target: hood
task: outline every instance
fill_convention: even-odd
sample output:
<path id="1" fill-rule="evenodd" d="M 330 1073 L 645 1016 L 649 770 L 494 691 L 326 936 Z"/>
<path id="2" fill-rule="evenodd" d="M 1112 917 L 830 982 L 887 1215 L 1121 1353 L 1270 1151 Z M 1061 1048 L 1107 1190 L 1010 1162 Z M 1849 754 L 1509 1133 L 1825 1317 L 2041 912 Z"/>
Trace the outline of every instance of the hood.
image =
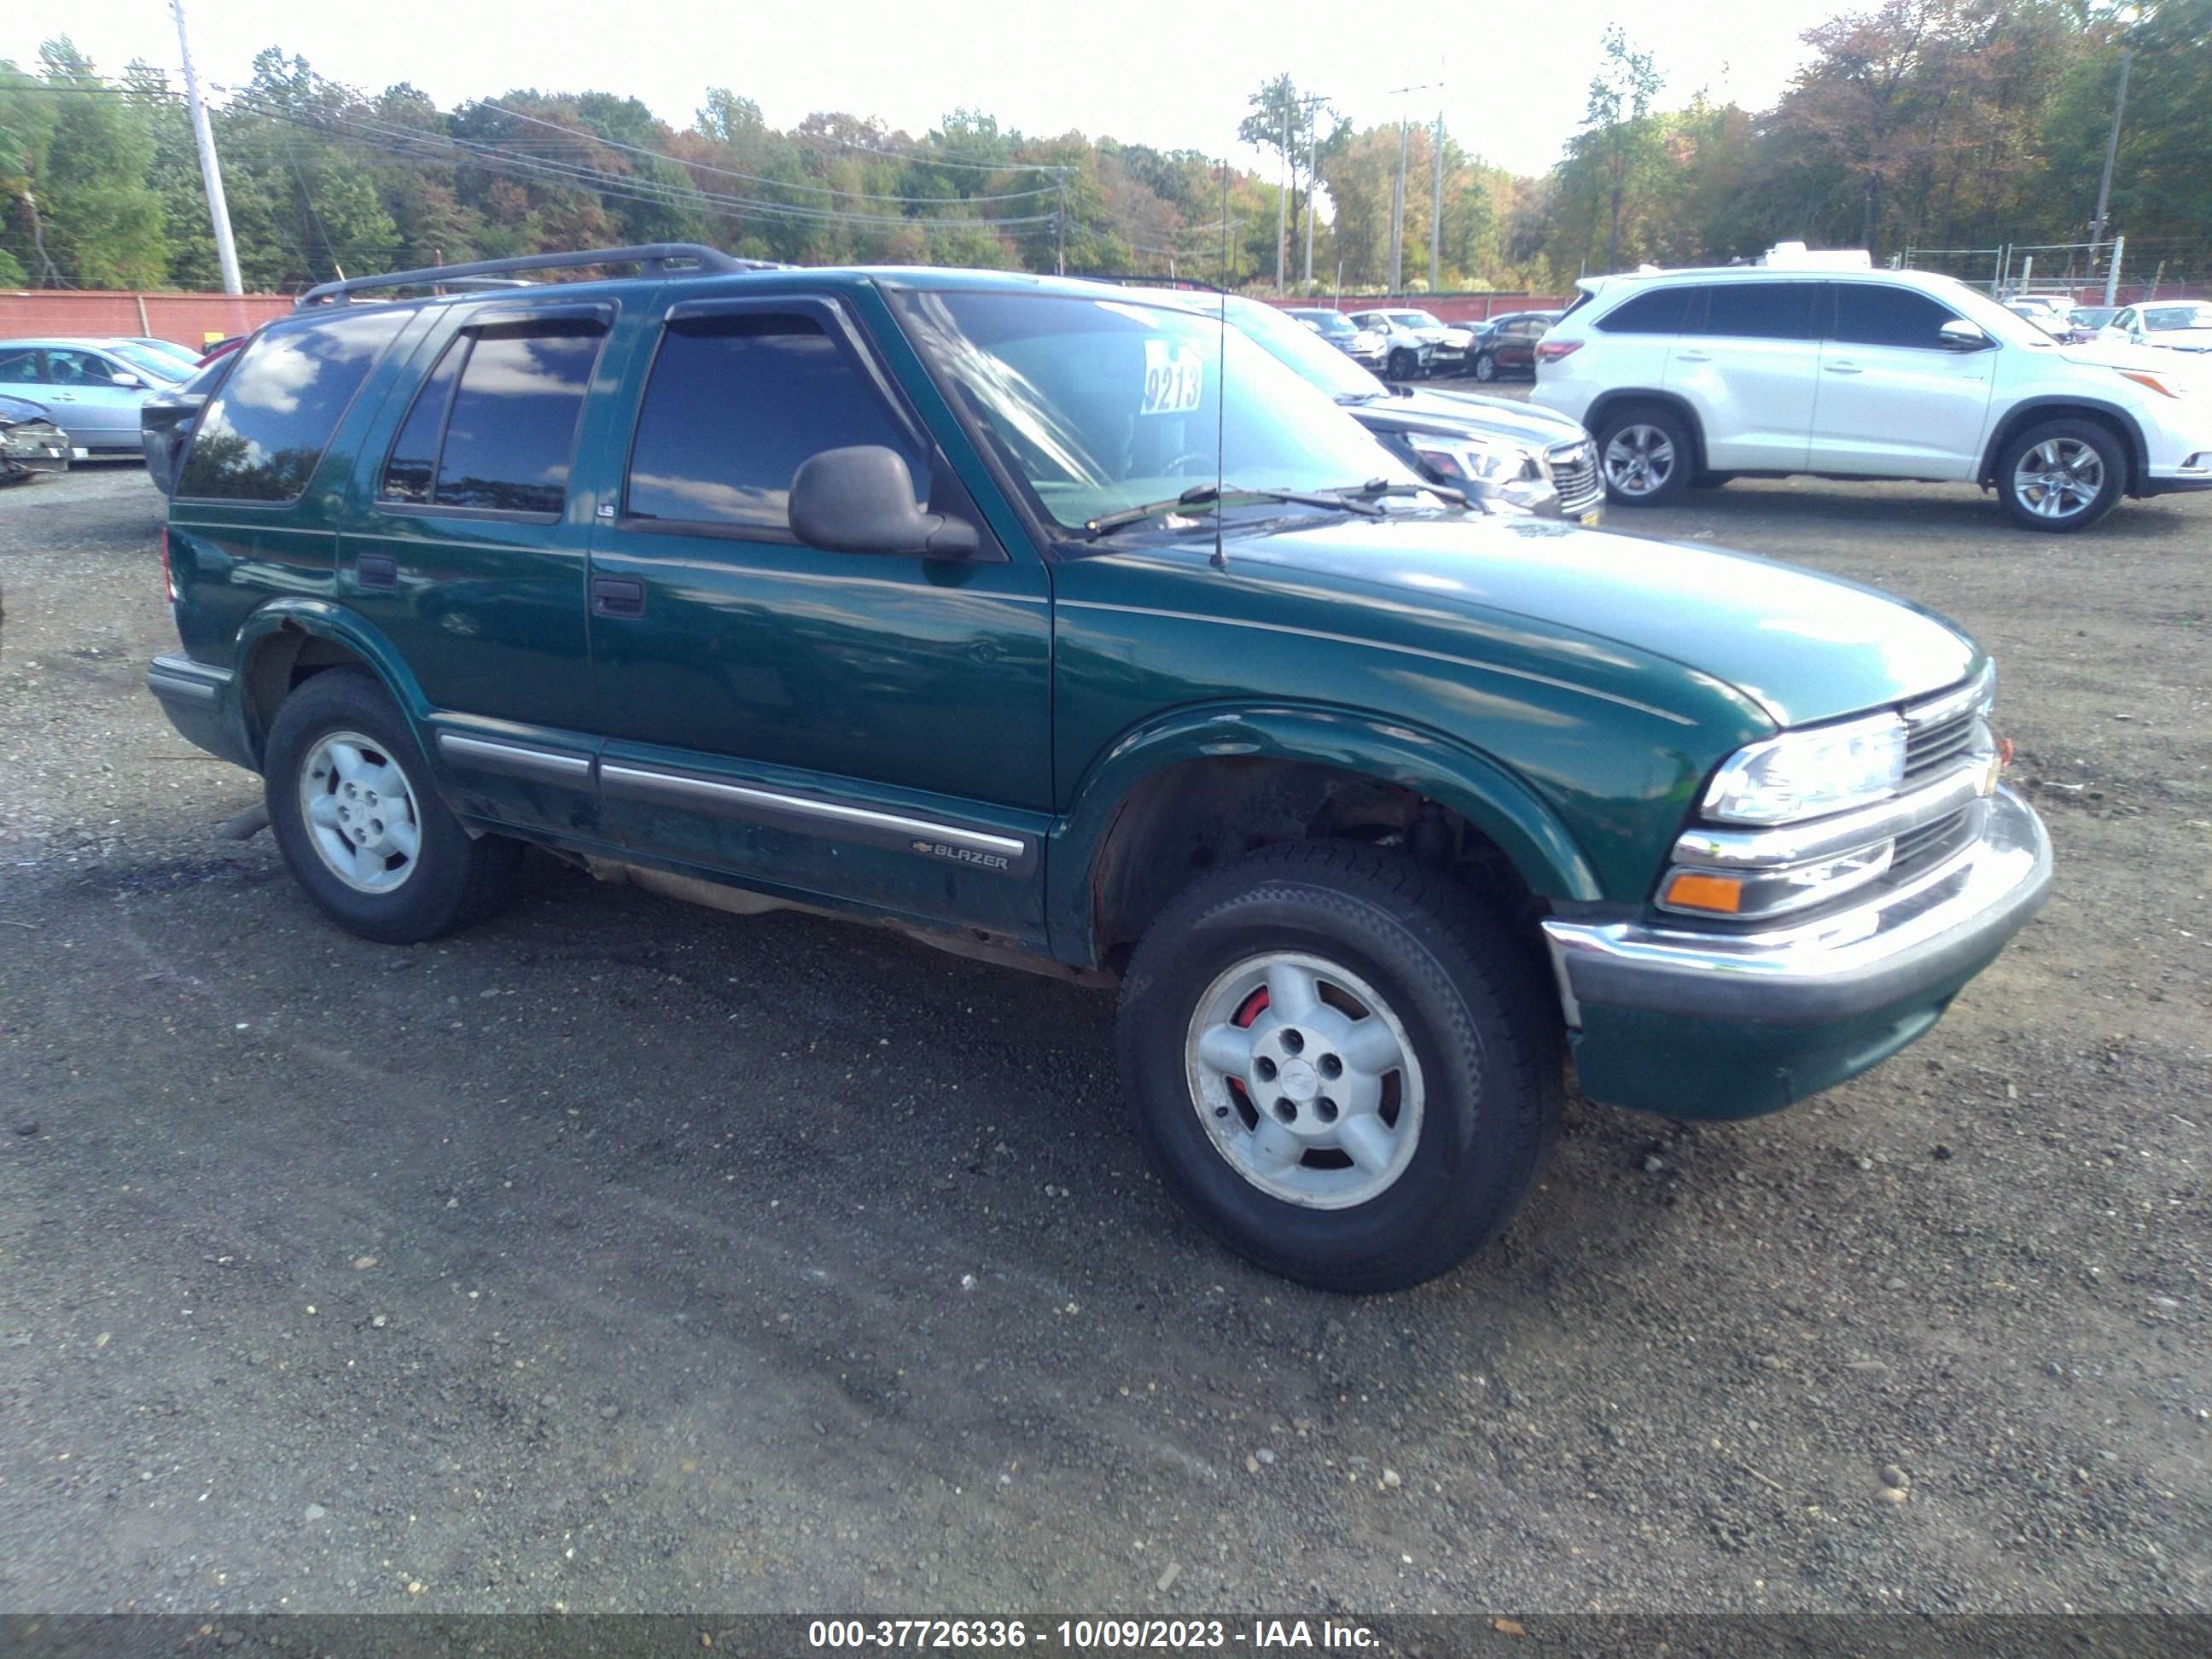
<path id="1" fill-rule="evenodd" d="M 1534 449 L 1583 438 L 1583 428 L 1572 418 L 1540 407 L 1507 399 L 1419 391 L 1407 396 L 1376 397 L 1346 407 L 1370 430 L 1397 432 L 1431 432 L 1451 435 L 1472 434 L 1505 439 Z"/>
<path id="2" fill-rule="evenodd" d="M 1339 522 L 1231 543 L 1228 558 L 1240 569 L 1264 564 L 1388 599 L 1395 612 L 1426 612 L 1448 637 L 1455 618 L 1505 613 L 1604 638 L 1700 672 L 1735 688 L 1784 726 L 1825 720 L 1919 697 L 1964 681 L 1984 659 L 1973 641 L 1943 617 L 1876 590 L 1755 556 L 1577 528 L 1562 520 L 1451 514 Z"/>
<path id="3" fill-rule="evenodd" d="M 2124 340 L 2110 341 L 2100 338 L 2078 344 L 2063 345 L 2058 353 L 2064 361 L 2073 364 L 2117 370 L 2171 371 L 2174 367 L 2173 358 L 2166 349 L 2137 345 Z"/>
<path id="4" fill-rule="evenodd" d="M 2145 347 L 2160 350 L 2175 350 L 2198 354 L 2212 352 L 2212 325 L 2153 332 L 2146 337 Z"/>

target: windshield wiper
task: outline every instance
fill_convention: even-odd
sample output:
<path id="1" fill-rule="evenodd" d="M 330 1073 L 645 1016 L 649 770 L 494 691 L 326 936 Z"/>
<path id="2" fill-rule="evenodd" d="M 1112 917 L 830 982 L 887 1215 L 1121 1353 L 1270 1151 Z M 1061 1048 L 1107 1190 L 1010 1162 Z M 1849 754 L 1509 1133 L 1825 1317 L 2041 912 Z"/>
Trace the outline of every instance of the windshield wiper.
<path id="1" fill-rule="evenodd" d="M 1086 520 L 1084 529 L 1094 538 L 1121 527 L 1188 507 L 1216 505 L 1233 500 L 1267 501 L 1345 511 L 1371 517 L 1381 516 L 1382 509 L 1355 493 L 1296 491 L 1285 489 L 1203 484 L 1191 487 L 1175 498 L 1130 507 Z"/>
<path id="2" fill-rule="evenodd" d="M 1477 503 L 1480 498 L 1455 487 L 1426 483 L 1393 482 L 1377 476 L 1357 489 L 1340 492 L 1361 500 L 1371 501 L 1384 498 L 1422 495 L 1436 495 L 1452 504 L 1463 507 Z"/>

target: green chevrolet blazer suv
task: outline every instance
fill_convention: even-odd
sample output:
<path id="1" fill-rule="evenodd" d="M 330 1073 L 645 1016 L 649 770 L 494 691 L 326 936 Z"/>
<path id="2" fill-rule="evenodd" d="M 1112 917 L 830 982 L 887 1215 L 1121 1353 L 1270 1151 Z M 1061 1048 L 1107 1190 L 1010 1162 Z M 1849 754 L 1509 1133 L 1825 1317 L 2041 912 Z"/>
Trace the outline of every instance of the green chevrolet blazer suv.
<path id="1" fill-rule="evenodd" d="M 1174 1194 L 1226 1245 L 1289 1277 L 1347 1291 L 1400 1287 L 1443 1271 L 1501 1231 L 1532 1187 L 1559 1127 L 1569 1057 L 1587 1098 L 1690 1119 L 1771 1112 L 1868 1069 L 1923 1033 L 2038 908 L 2051 867 L 2044 827 L 2000 781 L 1992 662 L 1954 624 L 1881 592 L 1751 556 L 1484 512 L 1409 475 L 1347 415 L 1214 316 L 1102 284 L 974 270 L 760 268 L 708 249 L 667 244 L 367 279 L 318 289 L 239 353 L 179 457 L 163 546 L 180 652 L 152 663 L 149 685 L 187 739 L 262 776 L 280 850 L 307 896 L 341 927 L 380 942 L 416 942 L 486 918 L 511 889 L 526 842 L 614 878 L 742 913 L 787 905 L 885 923 L 957 951 L 1119 988 L 1118 1056 L 1135 1133 Z"/>

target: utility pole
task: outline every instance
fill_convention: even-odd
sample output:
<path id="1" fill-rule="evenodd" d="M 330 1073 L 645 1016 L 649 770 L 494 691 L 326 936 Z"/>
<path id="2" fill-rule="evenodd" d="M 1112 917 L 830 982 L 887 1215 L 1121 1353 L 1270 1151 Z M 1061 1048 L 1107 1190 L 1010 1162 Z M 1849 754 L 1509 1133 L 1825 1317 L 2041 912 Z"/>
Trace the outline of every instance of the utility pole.
<path id="1" fill-rule="evenodd" d="M 1428 283 L 1431 295 L 1438 291 L 1441 281 L 1441 233 L 1443 206 L 1443 114 L 1440 106 L 1436 123 L 1432 159 L 1432 204 Z"/>
<path id="2" fill-rule="evenodd" d="M 1275 291 L 1279 296 L 1285 289 L 1287 232 L 1287 203 L 1290 188 L 1290 161 L 1291 147 L 1291 117 L 1296 106 L 1292 100 L 1286 98 L 1284 104 L 1281 182 L 1279 192 L 1279 221 L 1275 250 L 1276 259 Z"/>
<path id="3" fill-rule="evenodd" d="M 2110 190 L 2115 167 L 2118 144 L 2121 132 L 2132 58 L 2132 45 L 2124 42 L 2115 109 L 2109 133 L 2091 236 L 2093 256 L 2095 245 L 2103 240 L 2106 223 Z"/>
<path id="4" fill-rule="evenodd" d="M 1065 250 L 1066 220 L 1066 169 L 1062 168 L 1055 172 L 1058 191 L 1058 205 L 1055 216 L 1055 225 L 1057 240 L 1055 265 L 1056 275 L 1065 276 Z"/>
<path id="5" fill-rule="evenodd" d="M 183 0 L 171 0 L 177 26 L 185 82 L 225 293 L 237 296 L 244 291 L 211 127 L 193 65 L 187 35 Z"/>
<path id="6" fill-rule="evenodd" d="M 1389 290 L 1394 296 L 1401 291 L 1405 192 L 1409 136 L 1407 123 L 1401 104 L 1401 155 L 1394 185 L 1390 237 L 1390 260 Z M 1441 83 L 1426 83 L 1392 89 L 1392 95 L 1406 95 L 1417 91 L 1439 89 Z"/>
<path id="7" fill-rule="evenodd" d="M 1310 290 L 1313 281 L 1313 258 L 1316 210 L 1315 187 L 1317 181 L 1317 152 L 1318 121 L 1316 118 L 1310 130 L 1308 187 L 1305 204 L 1305 234 L 1302 288 Z"/>

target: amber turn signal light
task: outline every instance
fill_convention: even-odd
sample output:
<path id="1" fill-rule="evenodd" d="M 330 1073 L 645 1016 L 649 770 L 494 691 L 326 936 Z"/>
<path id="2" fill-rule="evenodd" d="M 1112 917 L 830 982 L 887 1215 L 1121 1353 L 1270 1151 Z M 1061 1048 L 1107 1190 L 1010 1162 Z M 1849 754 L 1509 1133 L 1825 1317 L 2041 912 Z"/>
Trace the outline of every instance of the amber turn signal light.
<path id="1" fill-rule="evenodd" d="M 1670 879 L 1662 902 L 1672 906 L 1735 915 L 1740 908 L 1742 894 L 1742 882 L 1735 877 L 1692 872 L 1679 872 Z"/>

